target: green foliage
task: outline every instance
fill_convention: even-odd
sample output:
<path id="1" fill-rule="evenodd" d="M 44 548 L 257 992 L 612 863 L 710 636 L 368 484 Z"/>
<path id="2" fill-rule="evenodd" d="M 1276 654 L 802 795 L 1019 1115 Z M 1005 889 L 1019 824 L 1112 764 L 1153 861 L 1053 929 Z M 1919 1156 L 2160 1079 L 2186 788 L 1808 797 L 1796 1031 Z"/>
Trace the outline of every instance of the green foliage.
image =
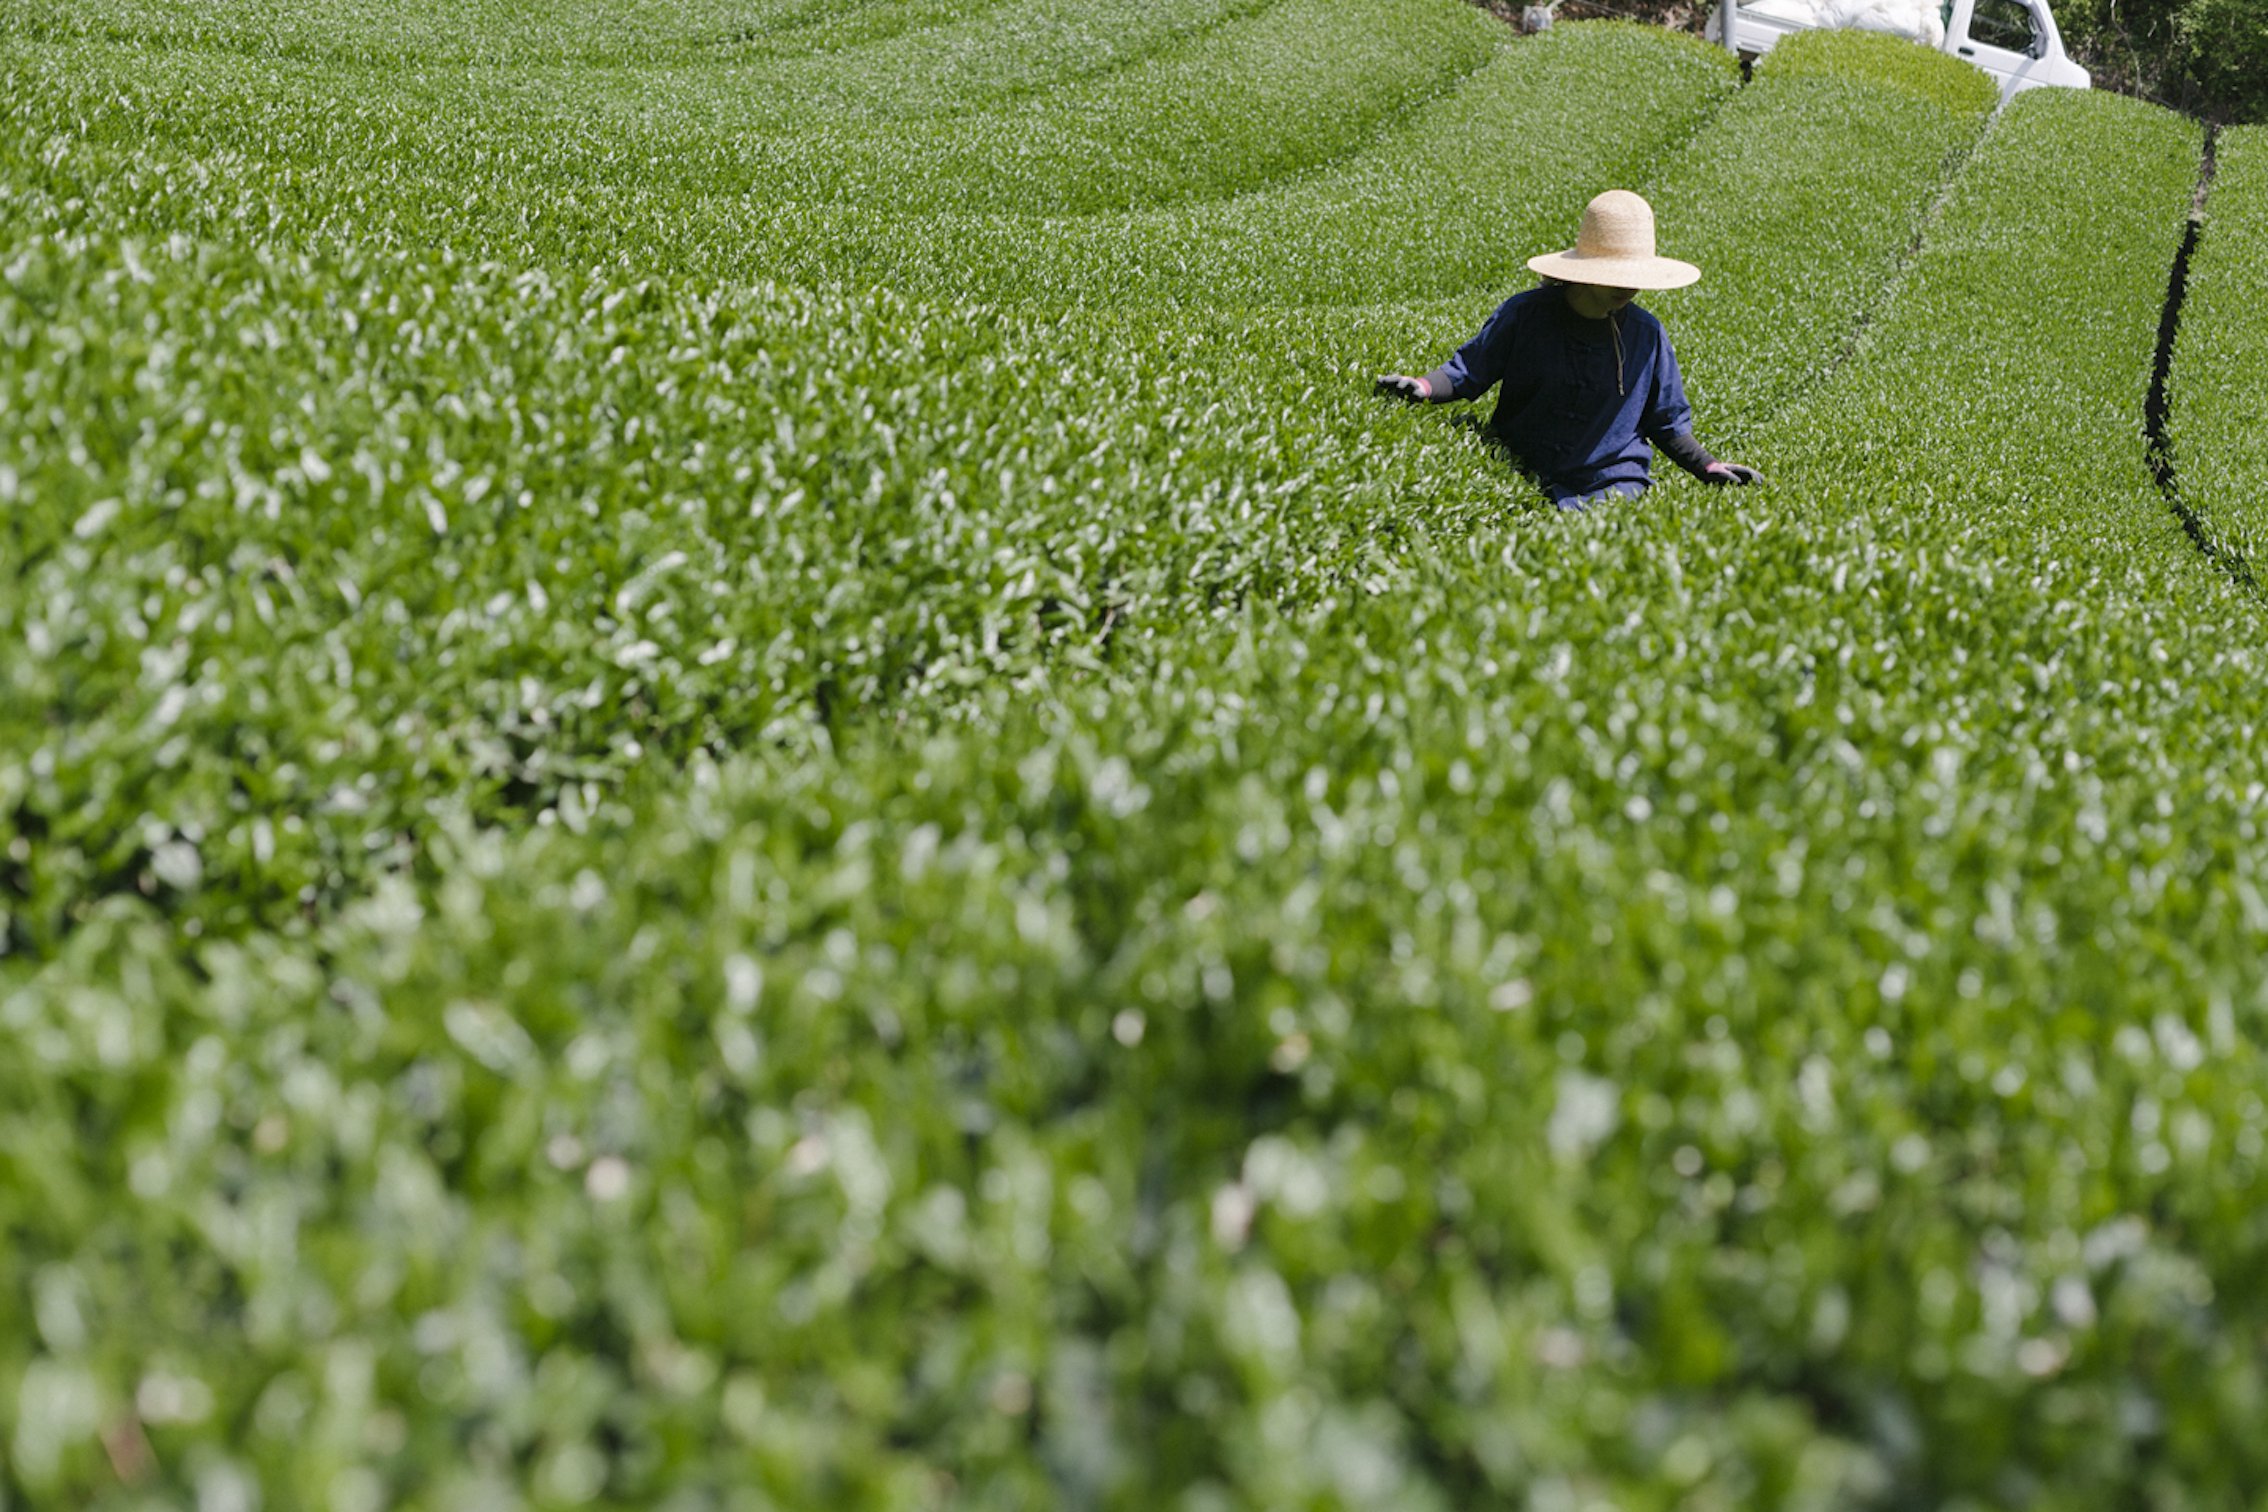
<path id="1" fill-rule="evenodd" d="M 1822 29 L 1794 34 L 1765 57 L 1760 69 L 1772 77 L 1844 79 L 1859 78 L 1870 84 L 1894 83 L 1947 110 L 1962 115 L 1988 111 L 1998 102 L 1997 90 L 1989 76 L 1940 52 L 1914 46 L 1900 38 L 1859 30 Z"/>
<path id="2" fill-rule="evenodd" d="M 2138 88 L 2189 110 L 2223 121 L 2268 121 L 2268 25 L 2268 17 L 2253 0 L 2063 0 L 2056 7 L 2059 28 L 2070 51 L 2103 80 L 2128 89 Z"/>
<path id="3" fill-rule="evenodd" d="M 2172 373 L 2172 450 L 2183 495 L 2222 548 L 2256 576 L 2268 568 L 2268 398 L 2257 378 L 2268 363 L 2268 322 L 2259 297 L 2268 270 L 2268 128 L 2244 128 L 2221 135 L 2205 225 L 2192 267 Z"/>
<path id="4" fill-rule="evenodd" d="M 1953 62 L 1848 36 L 1791 41 L 1739 92 L 1720 51 L 1628 26 L 1498 41 L 1450 4 L 599 7 L 40 5 L 0 37 L 0 638 L 0 1212 L 0 1496 L 25 1505 L 900 1507 L 2250 1505 L 2268 1479 L 2252 1427 L 2268 1404 L 2268 1091 L 2259 607 L 2189 545 L 2147 472 L 2139 418 L 2199 133 L 2132 102 L 2041 91 L 2001 114 Z M 1739 496 L 1668 478 L 1641 504 L 1570 521 L 1539 505 L 1449 410 L 1384 406 L 1366 376 L 1438 357 L 1611 182 L 1644 189 L 1704 284 L 1660 301 L 1703 411 L 1776 481 Z M 2176 395 L 2184 466 L 2247 468 L 2227 426 L 2267 357 L 2190 326 Z M 2232 135 L 2196 299 L 2239 344 L 2258 143 Z M 1272 143 L 1257 101 L 1299 97 L 1314 132 Z"/>
<path id="5" fill-rule="evenodd" d="M 1961 61 L 1873 34 L 1824 30 L 1795 35 L 1765 58 L 1755 82 L 1700 132 L 1654 198 L 1661 233 L 1707 272 L 1699 285 L 1651 300 L 1678 337 L 1692 396 L 1718 435 L 1738 436 L 1792 402 L 1833 365 L 1921 231 L 1932 203 L 1977 141 L 1999 96 L 1987 79 Z"/>
<path id="6" fill-rule="evenodd" d="M 2193 79 L 2212 113 L 2230 120 L 2268 123 L 2268 11 L 2250 0 L 2191 0 L 2178 14 L 2175 31 L 2186 74 Z"/>
<path id="7" fill-rule="evenodd" d="M 2184 0 L 2064 0 L 2052 5 L 2066 47 L 2101 58 L 2120 50 L 2158 60 L 2170 52 L 2174 20 Z"/>
<path id="8" fill-rule="evenodd" d="M 1344 8 L 1286 0 L 1273 5 L 1161 7 L 1121 45 L 1116 67 L 1020 99 L 1016 71 L 997 68 L 1002 48 L 922 33 L 961 65 L 941 72 L 929 110 L 893 84 L 897 109 L 864 110 L 882 84 L 913 67 L 905 46 L 862 47 L 834 68 L 799 59 L 757 68 L 669 60 L 622 65 L 597 92 L 583 86 L 590 64 L 536 63 L 497 71 L 494 93 L 471 92 L 454 76 L 378 89 L 381 64 L 351 64 L 300 80 L 282 120 L 267 66 L 256 57 L 139 85 L 145 54 L 132 47 L 80 50 L 81 88 L 112 72 L 118 86 L 98 92 L 88 133 L 142 144 L 158 134 L 190 150 L 244 149 L 318 169 L 351 150 L 359 175 L 388 166 L 446 169 L 462 178 L 512 176 L 516 200 L 540 182 L 554 197 L 584 187 L 668 188 L 676 199 L 745 195 L 806 203 L 853 199 L 872 210 L 1019 209 L 1078 214 L 1163 199 L 1222 196 L 1346 153 L 1394 117 L 1484 63 L 1499 42 L 1493 25 L 1467 11 L 1426 9 L 1422 22 L 1384 33 Z M 1347 96 L 1325 103 L 1310 88 L 1324 53 Z M 379 95 L 347 115 L 336 108 L 343 89 Z M 1233 88 L 1242 110 L 1235 116 L 1208 106 Z"/>
<path id="9" fill-rule="evenodd" d="M 569 60 L 597 64 L 675 54 L 728 58 L 822 54 L 863 47 L 936 28 L 948 42 L 961 29 L 990 20 L 1021 30 L 1035 11 L 1043 17 L 1065 11 L 1056 0 L 802 0 L 571 0 L 535 8 L 505 0 L 407 0 L 398 4 L 348 0 L 312 7 L 281 0 L 235 0 L 222 7 L 189 0 L 128 0 L 93 8 L 65 0 L 23 0 L 6 18 L 9 33 L 37 39 L 103 39 L 155 50 L 333 62 L 453 64 Z"/>
<path id="10" fill-rule="evenodd" d="M 712 68 L 715 108 L 695 113 L 674 72 L 661 73 L 676 136 L 595 137 L 582 124 L 595 111 L 619 119 L 647 111 L 651 75 L 642 70 L 598 71 L 581 100 L 504 94 L 461 80 L 430 97 L 367 98 L 376 81 L 361 71 L 277 80 L 256 66 L 155 73 L 113 48 L 35 47 L 8 82 L 27 101 L 22 132 L 44 175 L 70 174 L 74 144 L 128 150 L 160 203 L 150 222 L 202 236 L 223 234 L 244 216 L 347 258 L 389 248 L 462 247 L 471 261 L 500 259 L 742 282 L 764 276 L 804 284 L 882 284 L 936 298 L 1114 306 L 1160 302 L 1257 305 L 1368 302 L 1458 293 L 1517 273 L 1526 241 L 1565 235 L 1566 202 L 1586 185 L 1633 176 L 1733 90 L 1735 71 L 1721 50 L 1638 26 L 1570 27 L 1528 46 L 1501 45 L 1494 59 L 1436 101 L 1326 163 L 1245 194 L 1200 197 L 1127 216 L 1063 216 L 1055 186 L 1016 213 L 897 214 L 896 206 L 949 203 L 955 180 L 930 175 L 909 155 L 876 192 L 891 208 L 777 199 L 745 192 L 750 165 L 804 151 L 769 135 L 745 140 L 727 114 L 736 71 Z M 1240 108 L 1211 112 L 1194 127 L 1219 133 L 1230 161 L 1271 128 Z M 1424 36 L 1463 35 L 1491 23 L 1462 10 L 1423 6 Z M 1585 131 L 1567 130 L 1567 102 L 1612 76 L 1616 91 L 1584 106 Z M 268 175 L 287 171 L 293 194 L 274 196 Z M 241 181 L 231 166 L 247 156 L 263 170 Z M 373 174 L 396 188 L 381 199 L 367 193 Z M 1156 171 L 1187 176 L 1208 171 L 1195 163 Z M 1336 68 L 1338 58 L 1309 58 L 1311 70 Z"/>

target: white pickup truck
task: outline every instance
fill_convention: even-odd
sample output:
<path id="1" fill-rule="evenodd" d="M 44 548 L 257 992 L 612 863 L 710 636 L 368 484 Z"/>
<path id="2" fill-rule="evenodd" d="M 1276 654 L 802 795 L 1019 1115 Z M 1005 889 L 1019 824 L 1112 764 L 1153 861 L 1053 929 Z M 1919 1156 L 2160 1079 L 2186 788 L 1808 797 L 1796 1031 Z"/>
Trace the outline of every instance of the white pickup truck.
<path id="1" fill-rule="evenodd" d="M 1856 27 L 1899 34 L 1972 62 L 1994 77 L 2004 101 L 2022 90 L 2044 86 L 2091 88 L 2091 76 L 2067 56 L 2046 0 L 1827 0 L 1721 0 L 1708 25 L 1708 36 L 1737 53 L 1751 57 L 1770 50 L 1781 37 L 1797 31 L 1825 27 Z"/>

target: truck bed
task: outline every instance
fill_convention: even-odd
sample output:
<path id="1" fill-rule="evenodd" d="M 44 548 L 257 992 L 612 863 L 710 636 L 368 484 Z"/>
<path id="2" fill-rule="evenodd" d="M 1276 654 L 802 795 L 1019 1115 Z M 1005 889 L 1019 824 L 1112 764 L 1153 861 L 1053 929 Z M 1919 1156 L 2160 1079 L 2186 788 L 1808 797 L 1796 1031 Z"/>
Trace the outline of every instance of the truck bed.
<path id="1" fill-rule="evenodd" d="M 1738 5 L 1740 22 L 1755 25 L 1756 39 L 1765 50 L 1778 36 L 1791 31 L 1819 27 L 1833 27 L 1872 30 L 1908 38 L 1934 48 L 1944 45 L 1943 21 L 1933 7 L 1879 0 L 1872 4 L 1865 0 L 1744 0 Z"/>

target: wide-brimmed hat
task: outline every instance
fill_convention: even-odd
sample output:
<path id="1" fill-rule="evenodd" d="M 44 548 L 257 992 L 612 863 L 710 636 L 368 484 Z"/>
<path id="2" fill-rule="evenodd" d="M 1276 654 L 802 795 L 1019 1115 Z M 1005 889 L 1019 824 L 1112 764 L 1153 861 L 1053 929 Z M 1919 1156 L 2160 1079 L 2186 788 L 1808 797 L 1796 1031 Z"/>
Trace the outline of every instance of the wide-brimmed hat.
<path id="1" fill-rule="evenodd" d="M 1582 215 L 1576 248 L 1531 258 L 1526 266 L 1539 274 L 1564 282 L 1643 290 L 1669 290 L 1693 284 L 1702 276 L 1698 267 L 1679 260 L 1656 255 L 1655 219 L 1650 204 L 1642 197 L 1629 191 L 1610 190 L 1592 199 Z"/>

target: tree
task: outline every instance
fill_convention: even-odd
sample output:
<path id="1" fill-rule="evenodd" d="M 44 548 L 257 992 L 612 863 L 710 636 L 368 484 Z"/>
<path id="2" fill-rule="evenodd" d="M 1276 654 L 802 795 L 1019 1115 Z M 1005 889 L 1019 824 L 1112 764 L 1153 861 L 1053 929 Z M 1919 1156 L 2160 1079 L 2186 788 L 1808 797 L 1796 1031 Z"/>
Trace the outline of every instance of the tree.
<path id="1" fill-rule="evenodd" d="M 2220 122 L 2268 120 L 2268 8 L 2258 0 L 2062 0 L 2058 19 L 2072 54 L 2095 73 L 2103 86 L 2148 94 Z"/>
<path id="2" fill-rule="evenodd" d="M 2202 95 L 2205 113 L 2224 120 L 2268 121 L 2268 7 L 2259 0 L 2189 0 L 2175 19 L 2175 39 L 2180 64 Z"/>

